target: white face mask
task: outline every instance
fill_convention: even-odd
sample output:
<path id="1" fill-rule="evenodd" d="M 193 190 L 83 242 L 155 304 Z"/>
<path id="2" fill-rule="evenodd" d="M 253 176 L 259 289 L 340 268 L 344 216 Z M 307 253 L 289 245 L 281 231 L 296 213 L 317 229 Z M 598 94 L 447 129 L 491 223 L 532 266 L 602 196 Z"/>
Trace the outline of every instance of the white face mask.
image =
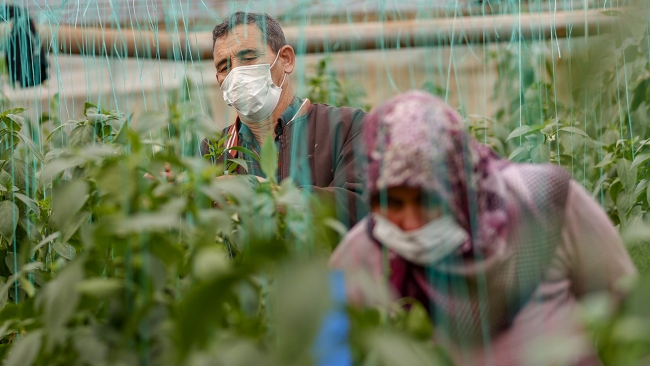
<path id="1" fill-rule="evenodd" d="M 375 223 L 373 230 L 373 236 L 382 244 L 403 258 L 413 263 L 423 266 L 429 266 L 435 264 L 461 246 L 469 237 L 465 229 L 460 226 L 452 216 L 446 215 L 430 222 L 418 229 L 406 232 L 381 215 L 373 215 Z"/>
<path id="2" fill-rule="evenodd" d="M 270 116 L 277 105 L 282 91 L 282 86 L 286 77 L 285 73 L 281 85 L 277 86 L 273 83 L 270 70 L 277 61 L 279 53 L 272 65 L 266 64 L 262 64 L 247 66 L 242 66 L 232 69 L 221 85 L 225 102 L 236 109 L 239 115 L 245 122 L 258 123 L 265 120 Z"/>

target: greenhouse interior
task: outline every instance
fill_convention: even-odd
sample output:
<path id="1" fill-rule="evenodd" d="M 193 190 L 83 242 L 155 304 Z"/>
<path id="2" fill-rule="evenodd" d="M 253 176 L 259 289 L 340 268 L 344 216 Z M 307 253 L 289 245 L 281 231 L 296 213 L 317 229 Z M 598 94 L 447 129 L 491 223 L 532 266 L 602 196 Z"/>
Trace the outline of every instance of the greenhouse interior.
<path id="1" fill-rule="evenodd" d="M 0 355 L 3 365 L 187 365 L 191 366 L 300 365 L 416 366 L 421 365 L 650 365 L 650 2 L 643 0 L 21 0 L 0 6 L 0 320 Z"/>

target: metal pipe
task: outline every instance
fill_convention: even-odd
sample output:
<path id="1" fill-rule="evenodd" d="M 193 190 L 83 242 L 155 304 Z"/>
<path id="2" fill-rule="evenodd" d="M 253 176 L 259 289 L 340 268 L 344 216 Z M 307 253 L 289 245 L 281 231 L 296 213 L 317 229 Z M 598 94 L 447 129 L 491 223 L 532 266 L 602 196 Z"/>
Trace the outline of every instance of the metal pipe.
<path id="1" fill-rule="evenodd" d="M 387 4 L 386 8 L 380 9 L 379 4 L 365 3 L 356 3 L 357 6 L 349 6 L 344 10 L 326 5 L 312 7 L 299 4 L 274 16 L 284 24 L 286 22 L 298 24 L 306 17 L 312 22 L 322 20 L 331 23 L 338 23 L 370 21 L 401 21 L 419 18 L 430 18 L 434 19 L 452 16 L 491 16 L 502 14 L 513 14 L 513 7 L 507 3 L 488 4 L 484 2 L 476 2 L 460 6 L 453 4 L 449 6 L 441 5 L 425 7 L 407 2 L 391 7 Z M 594 9 L 600 6 L 593 0 L 566 0 L 559 4 L 532 4 L 528 2 L 516 6 L 521 14 L 550 12 L 552 8 L 556 11 L 581 11 L 589 8 Z"/>
<path id="2" fill-rule="evenodd" d="M 600 10 L 587 10 L 550 13 L 533 13 L 529 14 L 461 17 L 442 19 L 310 25 L 303 27 L 286 27 L 284 31 L 288 44 L 292 45 L 298 54 L 330 52 L 440 46 L 526 40 L 544 40 L 554 38 L 580 37 L 587 34 L 596 35 L 600 25 L 617 18 L 605 14 Z M 52 29 L 41 29 L 42 41 L 51 46 L 50 52 L 91 56 L 154 58 L 177 60 L 199 60 L 212 59 L 212 36 L 210 32 L 181 33 L 175 34 L 129 29 L 76 28 L 65 26 Z"/>

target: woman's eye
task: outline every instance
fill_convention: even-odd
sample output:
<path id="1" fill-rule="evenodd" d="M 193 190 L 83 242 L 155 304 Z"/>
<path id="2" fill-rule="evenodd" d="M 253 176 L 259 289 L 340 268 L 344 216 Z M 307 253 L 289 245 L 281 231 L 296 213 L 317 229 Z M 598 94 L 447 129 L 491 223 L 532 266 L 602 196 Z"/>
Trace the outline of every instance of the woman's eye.
<path id="1" fill-rule="evenodd" d="M 394 208 L 398 208 L 401 207 L 402 203 L 401 201 L 396 199 L 388 198 L 386 203 L 388 207 Z"/>

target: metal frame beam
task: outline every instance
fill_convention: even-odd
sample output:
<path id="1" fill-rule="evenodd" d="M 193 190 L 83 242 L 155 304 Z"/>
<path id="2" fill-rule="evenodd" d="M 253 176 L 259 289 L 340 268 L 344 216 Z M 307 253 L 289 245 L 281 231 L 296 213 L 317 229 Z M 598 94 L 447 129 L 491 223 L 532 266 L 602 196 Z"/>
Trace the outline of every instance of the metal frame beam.
<path id="1" fill-rule="evenodd" d="M 520 40 L 547 40 L 598 34 L 599 29 L 619 18 L 606 14 L 599 9 L 543 13 L 530 13 L 515 15 L 474 16 L 424 20 L 309 25 L 304 27 L 286 27 L 284 31 L 288 43 L 300 54 L 421 47 L 428 47 L 499 42 L 516 42 Z M 121 29 L 77 28 L 61 26 L 57 28 L 40 30 L 43 42 L 50 45 L 51 53 L 91 56 L 154 58 L 173 60 L 201 60 L 212 59 L 213 48 L 211 32 L 178 33 L 174 34 L 133 29 Z"/>

